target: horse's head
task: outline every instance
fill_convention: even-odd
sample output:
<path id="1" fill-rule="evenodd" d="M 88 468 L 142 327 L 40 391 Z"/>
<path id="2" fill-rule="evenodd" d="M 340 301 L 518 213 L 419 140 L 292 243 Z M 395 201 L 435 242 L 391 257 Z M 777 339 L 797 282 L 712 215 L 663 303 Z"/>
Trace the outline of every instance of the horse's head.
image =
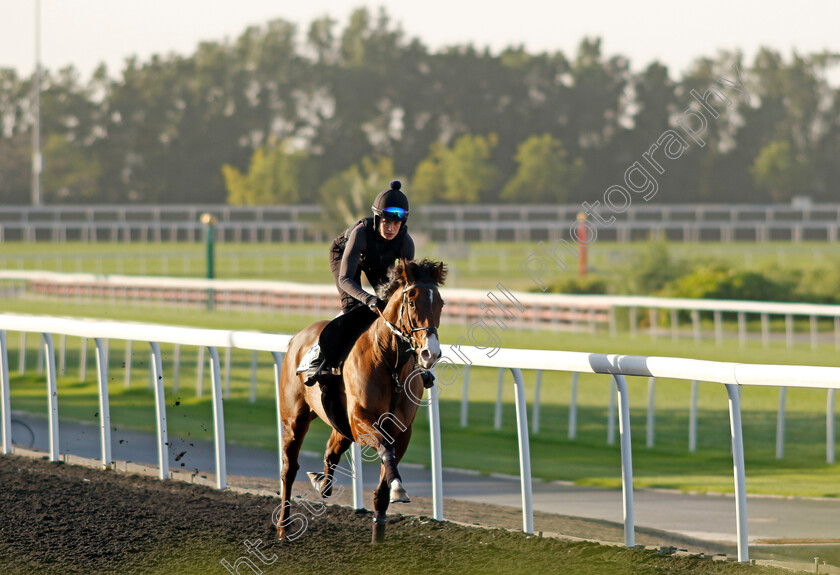
<path id="1" fill-rule="evenodd" d="M 444 283 L 448 271 L 444 263 L 425 259 L 420 261 L 410 261 L 402 260 L 390 271 L 388 284 L 383 288 L 382 296 L 389 301 L 383 317 L 397 328 L 407 342 L 416 350 L 418 363 L 424 369 L 430 369 L 442 355 L 437 331 L 444 302 L 437 287 Z"/>

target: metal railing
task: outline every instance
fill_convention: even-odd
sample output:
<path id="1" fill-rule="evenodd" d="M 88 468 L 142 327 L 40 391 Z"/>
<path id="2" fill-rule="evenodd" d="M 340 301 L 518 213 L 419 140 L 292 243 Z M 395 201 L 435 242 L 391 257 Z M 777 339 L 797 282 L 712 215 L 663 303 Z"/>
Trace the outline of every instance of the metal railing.
<path id="1" fill-rule="evenodd" d="M 321 208 L 314 205 L 241 207 L 222 205 L 151 205 L 99 205 L 95 206 L 0 207 L 0 241 L 97 241 L 124 242 L 199 241 L 202 235 L 198 217 L 202 212 L 212 212 L 219 220 L 218 241 L 273 242 L 327 241 L 326 233 L 311 224 L 320 220 Z M 684 241 L 757 241 L 780 240 L 797 242 L 805 240 L 836 242 L 840 228 L 840 204 L 816 204 L 799 207 L 787 205 L 657 205 L 632 206 L 624 213 L 608 214 L 616 223 L 599 228 L 599 237 L 624 242 L 653 237 Z M 582 207 L 576 204 L 560 205 L 488 205 L 484 206 L 446 205 L 419 206 L 414 212 L 434 241 L 528 241 L 545 238 L 554 239 L 567 232 Z"/>

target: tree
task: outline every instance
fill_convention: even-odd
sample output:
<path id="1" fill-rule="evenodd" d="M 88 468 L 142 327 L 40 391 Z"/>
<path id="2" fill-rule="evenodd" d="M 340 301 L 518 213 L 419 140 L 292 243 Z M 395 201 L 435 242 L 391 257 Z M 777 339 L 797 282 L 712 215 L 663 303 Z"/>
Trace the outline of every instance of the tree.
<path id="1" fill-rule="evenodd" d="M 500 176 L 499 170 L 491 163 L 491 153 L 497 142 L 495 134 L 485 137 L 466 134 L 457 139 L 453 147 L 449 149 L 439 143 L 432 145 L 429 156 L 417 167 L 414 190 L 422 198 L 428 201 L 443 201 L 449 203 L 461 203 L 474 204 L 480 201 L 494 201 L 497 197 L 497 186 Z"/>
<path id="2" fill-rule="evenodd" d="M 540 136 L 532 136 L 520 144 L 515 157 L 518 167 L 516 174 L 504 187 L 501 197 L 506 200 L 533 203 L 561 203 L 567 201 L 572 189 L 579 183 L 584 171 L 583 159 L 577 158 L 572 162 L 567 161 L 567 153 L 562 143 L 547 133 Z"/>
<path id="3" fill-rule="evenodd" d="M 222 169 L 228 192 L 227 203 L 233 205 L 272 205 L 298 203 L 303 193 L 312 184 L 312 175 L 309 168 L 307 153 L 300 151 L 289 152 L 283 143 L 259 147 L 252 156 L 247 174 L 243 174 L 236 168 L 228 164 L 224 165 Z"/>
<path id="4" fill-rule="evenodd" d="M 435 203 L 443 200 L 445 184 L 443 166 L 449 150 L 441 142 L 435 142 L 430 147 L 430 153 L 417 167 L 412 181 L 414 195 L 429 203 Z"/>
<path id="5" fill-rule="evenodd" d="M 64 136 L 53 134 L 48 137 L 43 149 L 45 168 L 43 179 L 43 196 L 46 204 L 80 203 L 89 203 L 97 200 L 99 192 L 98 188 L 102 170 L 97 160 L 89 156 L 84 149 L 67 140 Z"/>
<path id="6" fill-rule="evenodd" d="M 388 188 L 390 181 L 394 180 L 393 159 L 383 156 L 375 161 L 365 157 L 359 164 L 355 164 L 327 181 L 319 190 L 320 202 L 324 215 L 321 221 L 321 227 L 326 228 L 329 233 L 335 233 L 348 227 L 358 220 L 371 214 L 371 207 L 378 193 Z"/>
<path id="7" fill-rule="evenodd" d="M 28 204 L 31 200 L 31 143 L 27 134 L 22 133 L 14 135 L 9 139 L 0 137 L 0 201 L 3 205 L 18 204 Z"/>
<path id="8" fill-rule="evenodd" d="M 795 155 L 789 142 L 776 140 L 766 145 L 761 151 L 750 169 L 757 188 L 769 194 L 771 200 L 775 202 L 789 201 L 792 196 L 810 193 L 810 170 L 806 162 Z"/>

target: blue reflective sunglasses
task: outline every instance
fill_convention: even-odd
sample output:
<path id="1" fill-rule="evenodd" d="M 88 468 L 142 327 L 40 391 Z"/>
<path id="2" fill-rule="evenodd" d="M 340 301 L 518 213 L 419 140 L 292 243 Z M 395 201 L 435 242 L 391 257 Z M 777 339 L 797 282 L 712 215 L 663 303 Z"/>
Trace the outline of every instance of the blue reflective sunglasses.
<path id="1" fill-rule="evenodd" d="M 406 216 L 406 212 L 403 208 L 395 207 L 390 207 L 383 210 L 383 217 L 386 217 L 386 219 L 395 219 L 400 221 L 404 220 Z"/>

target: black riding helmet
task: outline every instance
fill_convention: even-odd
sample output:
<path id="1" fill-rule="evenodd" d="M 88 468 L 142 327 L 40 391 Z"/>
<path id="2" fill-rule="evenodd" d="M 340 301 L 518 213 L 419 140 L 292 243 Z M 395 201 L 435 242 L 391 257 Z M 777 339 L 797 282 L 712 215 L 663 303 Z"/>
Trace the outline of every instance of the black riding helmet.
<path id="1" fill-rule="evenodd" d="M 401 181 L 395 180 L 390 183 L 390 188 L 378 194 L 372 206 L 375 226 L 378 230 L 380 217 L 390 221 L 399 221 L 405 223 L 409 215 L 409 203 L 407 198 L 404 193 L 400 191 L 401 187 Z"/>

